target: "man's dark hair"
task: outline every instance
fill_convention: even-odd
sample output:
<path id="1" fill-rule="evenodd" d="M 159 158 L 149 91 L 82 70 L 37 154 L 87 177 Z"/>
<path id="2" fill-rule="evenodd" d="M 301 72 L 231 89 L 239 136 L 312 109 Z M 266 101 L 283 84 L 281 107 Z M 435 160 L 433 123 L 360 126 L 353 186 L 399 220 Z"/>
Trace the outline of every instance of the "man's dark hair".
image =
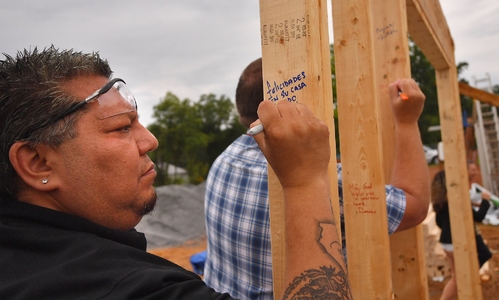
<path id="1" fill-rule="evenodd" d="M 70 107 L 76 101 L 80 101 L 63 89 L 62 85 L 70 80 L 80 76 L 103 76 L 110 79 L 112 72 L 107 61 L 100 58 L 98 53 L 85 54 L 72 50 L 60 50 L 52 46 L 41 51 L 36 48 L 17 52 L 16 58 L 3 53 L 5 60 L 0 60 L 0 195 L 14 195 L 18 192 L 19 186 L 18 177 L 9 160 L 9 150 L 16 141 L 26 141 L 32 147 L 38 144 L 43 144 L 55 148 L 63 142 L 76 136 L 76 129 L 75 124 L 81 112 L 73 114 L 58 122 L 52 123 L 55 118 Z"/>
<path id="2" fill-rule="evenodd" d="M 263 85 L 262 63 L 262 59 L 260 58 L 252 62 L 245 68 L 240 77 L 236 90 L 235 102 L 239 115 L 239 120 L 242 125 L 249 128 L 251 123 L 258 119 L 257 110 L 260 103 L 264 100 Z"/>

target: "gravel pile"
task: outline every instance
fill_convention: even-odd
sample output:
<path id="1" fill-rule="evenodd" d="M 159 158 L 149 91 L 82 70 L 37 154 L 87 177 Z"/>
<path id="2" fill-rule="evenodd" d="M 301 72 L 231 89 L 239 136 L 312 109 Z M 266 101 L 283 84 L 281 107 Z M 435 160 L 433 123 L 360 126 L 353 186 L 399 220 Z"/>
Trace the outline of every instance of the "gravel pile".
<path id="1" fill-rule="evenodd" d="M 205 236 L 204 209 L 204 204 L 205 182 L 198 185 L 169 185 L 156 188 L 158 197 L 155 209 L 152 213 L 144 217 L 135 229 L 145 234 L 148 242 L 148 250 L 159 248 L 172 247 L 180 245 L 187 241 L 199 238 Z"/>

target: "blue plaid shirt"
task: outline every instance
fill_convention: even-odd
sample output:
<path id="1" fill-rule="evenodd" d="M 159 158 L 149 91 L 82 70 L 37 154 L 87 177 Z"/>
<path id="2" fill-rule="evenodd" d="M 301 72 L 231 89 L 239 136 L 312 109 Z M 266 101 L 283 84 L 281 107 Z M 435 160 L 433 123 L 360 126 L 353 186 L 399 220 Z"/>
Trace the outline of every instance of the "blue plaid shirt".
<path id="1" fill-rule="evenodd" d="M 267 173 L 267 165 L 266 160 L 253 138 L 247 135 L 243 135 L 236 140 L 216 159 L 211 168 L 207 179 L 205 201 L 205 213 L 207 237 L 207 258 L 205 263 L 204 278 L 206 284 L 219 292 L 228 292 L 233 298 L 248 299 L 273 299 L 272 268 Z M 388 225 L 389 234 L 393 233 L 401 222 L 405 209 L 405 195 L 403 191 L 392 186 L 386 185 Z M 343 203 L 342 194 L 342 171 L 341 164 L 337 164 L 340 205 L 341 212 Z"/>

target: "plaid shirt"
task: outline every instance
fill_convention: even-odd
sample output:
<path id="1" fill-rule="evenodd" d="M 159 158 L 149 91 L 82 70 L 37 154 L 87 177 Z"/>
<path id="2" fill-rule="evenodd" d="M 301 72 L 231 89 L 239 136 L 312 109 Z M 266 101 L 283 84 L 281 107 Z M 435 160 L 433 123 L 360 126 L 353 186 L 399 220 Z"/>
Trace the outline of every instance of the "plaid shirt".
<path id="1" fill-rule="evenodd" d="M 268 197 L 267 166 L 266 160 L 253 138 L 247 135 L 243 135 L 236 140 L 216 159 L 211 168 L 207 179 L 205 201 L 205 211 L 207 238 L 207 258 L 205 263 L 204 278 L 206 284 L 219 292 L 228 292 L 233 298 L 248 299 L 273 299 L 271 245 Z M 405 195 L 402 190 L 386 185 L 388 224 L 389 234 L 393 233 L 399 225 L 405 210 Z M 342 173 L 341 164 L 337 164 L 340 204 L 342 211 Z"/>

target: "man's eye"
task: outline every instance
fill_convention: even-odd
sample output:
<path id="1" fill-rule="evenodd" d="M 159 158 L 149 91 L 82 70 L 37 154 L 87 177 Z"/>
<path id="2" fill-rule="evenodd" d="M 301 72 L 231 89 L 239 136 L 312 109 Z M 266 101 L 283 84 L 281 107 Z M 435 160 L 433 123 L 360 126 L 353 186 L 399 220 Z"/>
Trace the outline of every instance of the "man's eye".
<path id="1" fill-rule="evenodd" d="M 131 126 L 129 125 L 125 126 L 124 126 L 117 129 L 117 131 L 121 131 L 126 133 L 130 132 L 130 130 Z"/>

